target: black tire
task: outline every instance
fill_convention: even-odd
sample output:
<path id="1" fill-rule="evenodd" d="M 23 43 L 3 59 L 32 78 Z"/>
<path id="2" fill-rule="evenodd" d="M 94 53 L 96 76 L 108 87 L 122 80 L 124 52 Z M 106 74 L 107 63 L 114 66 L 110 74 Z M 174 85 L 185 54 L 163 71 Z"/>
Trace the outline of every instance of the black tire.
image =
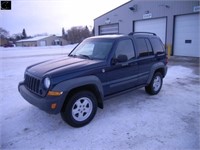
<path id="1" fill-rule="evenodd" d="M 64 108 L 61 113 L 61 116 L 63 120 L 71 126 L 74 127 L 80 127 L 84 126 L 90 122 L 94 117 L 96 113 L 97 109 L 97 102 L 96 98 L 93 93 L 92 93 L 88 91 L 80 91 L 69 98 L 69 100 L 64 107 Z"/>
<path id="2" fill-rule="evenodd" d="M 160 72 L 156 72 L 153 77 L 149 85 L 145 86 L 145 90 L 148 94 L 153 95 L 154 95 L 158 94 L 162 87 L 163 79 L 163 77 L 161 73 Z"/>

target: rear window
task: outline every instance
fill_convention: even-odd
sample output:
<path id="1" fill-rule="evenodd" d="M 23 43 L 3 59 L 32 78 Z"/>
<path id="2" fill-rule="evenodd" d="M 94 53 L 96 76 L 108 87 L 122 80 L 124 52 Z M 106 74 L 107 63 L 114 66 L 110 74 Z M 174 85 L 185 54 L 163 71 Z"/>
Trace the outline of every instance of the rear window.
<path id="1" fill-rule="evenodd" d="M 160 39 L 156 38 L 152 38 L 151 40 L 150 38 L 152 45 L 153 49 L 155 54 L 164 53 L 165 49 L 164 51 L 164 46 L 161 41 Z"/>

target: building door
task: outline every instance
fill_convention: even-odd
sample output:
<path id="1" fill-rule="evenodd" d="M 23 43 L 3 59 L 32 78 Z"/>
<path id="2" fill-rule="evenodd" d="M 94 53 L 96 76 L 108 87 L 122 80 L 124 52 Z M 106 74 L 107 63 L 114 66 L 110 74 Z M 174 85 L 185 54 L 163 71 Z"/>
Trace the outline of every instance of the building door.
<path id="1" fill-rule="evenodd" d="M 46 46 L 46 41 L 40 41 L 40 46 Z"/>
<path id="2" fill-rule="evenodd" d="M 199 35 L 200 29 L 200 15 L 198 14 L 191 14 L 193 15 L 188 15 L 176 16 L 175 20 L 175 24 L 174 41 L 174 55 L 181 56 L 187 56 L 200 57 L 200 51 L 199 53 L 200 45 L 199 43 L 200 39 L 200 33 Z"/>
<path id="3" fill-rule="evenodd" d="M 166 40 L 166 18 L 159 18 L 157 19 L 152 19 L 137 21 L 134 22 L 134 32 L 152 32 L 157 34 L 161 39 L 164 44 L 167 42 L 165 42 Z"/>

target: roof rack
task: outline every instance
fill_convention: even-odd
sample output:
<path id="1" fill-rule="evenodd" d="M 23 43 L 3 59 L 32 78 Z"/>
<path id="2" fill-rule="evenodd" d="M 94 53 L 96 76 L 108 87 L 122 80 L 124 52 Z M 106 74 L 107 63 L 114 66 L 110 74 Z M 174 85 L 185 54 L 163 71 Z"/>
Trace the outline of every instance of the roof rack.
<path id="1" fill-rule="evenodd" d="M 127 35 L 141 34 L 151 34 L 156 36 L 156 34 L 151 32 L 132 32 Z"/>

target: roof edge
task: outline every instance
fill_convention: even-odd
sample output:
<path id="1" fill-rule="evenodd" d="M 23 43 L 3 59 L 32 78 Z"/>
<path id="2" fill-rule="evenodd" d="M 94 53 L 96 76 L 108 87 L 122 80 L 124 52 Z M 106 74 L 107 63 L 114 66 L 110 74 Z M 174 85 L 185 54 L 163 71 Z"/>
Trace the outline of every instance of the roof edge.
<path id="1" fill-rule="evenodd" d="M 95 20 L 113 11 L 131 2 L 133 0 L 129 0 L 129 1 L 111 10 L 101 15 L 94 19 Z"/>
<path id="2" fill-rule="evenodd" d="M 37 36 L 32 38 L 24 39 L 23 39 L 16 41 L 16 43 L 21 42 L 33 42 L 45 39 L 46 38 L 54 36 L 55 35 L 49 35 L 47 36 Z M 40 39 L 40 37 L 41 37 L 41 38 Z"/>

